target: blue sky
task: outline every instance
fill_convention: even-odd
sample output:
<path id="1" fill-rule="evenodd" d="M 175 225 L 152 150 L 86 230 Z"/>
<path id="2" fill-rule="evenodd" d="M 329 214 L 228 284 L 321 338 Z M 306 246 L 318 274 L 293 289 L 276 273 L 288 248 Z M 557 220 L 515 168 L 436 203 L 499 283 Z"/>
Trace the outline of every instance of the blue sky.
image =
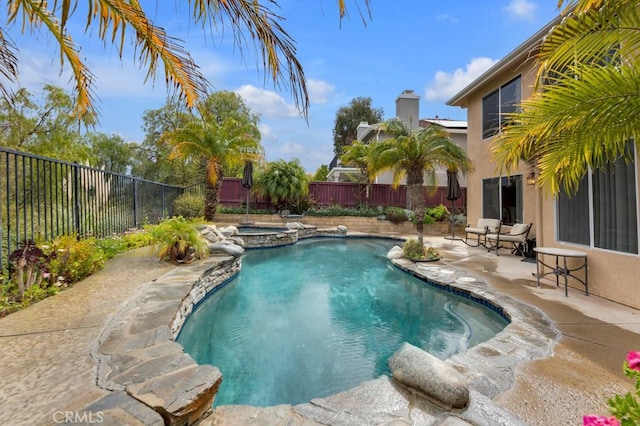
<path id="1" fill-rule="evenodd" d="M 251 48 L 244 50 L 244 57 L 234 46 L 230 32 L 206 36 L 199 27 L 189 22 L 187 7 L 167 0 L 159 1 L 142 1 L 148 15 L 169 34 L 181 40 L 215 90 L 232 90 L 240 94 L 251 109 L 261 115 L 262 144 L 268 161 L 298 158 L 308 172 L 313 173 L 322 164 L 328 164 L 333 156 L 332 132 L 336 111 L 357 96 L 370 97 L 374 107 L 383 109 L 385 118 L 394 117 L 396 97 L 405 89 L 413 89 L 420 97 L 420 117 L 466 120 L 466 110 L 447 106 L 446 100 L 519 45 L 558 14 L 557 0 L 448 0 L 372 0 L 371 17 L 363 24 L 353 0 L 347 2 L 350 16 L 339 22 L 336 0 L 279 0 L 279 14 L 285 18 L 282 26 L 296 42 L 298 57 L 304 68 L 311 100 L 308 122 L 301 118 L 287 89 L 278 91 L 257 67 Z M 167 93 L 162 73 L 155 83 L 143 83 L 146 73 L 134 63 L 135 52 L 131 46 L 126 47 L 122 62 L 111 45 L 105 46 L 95 37 L 80 37 L 85 14 L 77 13 L 71 31 L 82 50 L 86 63 L 96 77 L 95 85 L 101 124 L 95 131 L 120 135 L 127 141 L 143 141 L 142 117 L 145 110 L 160 108 L 165 102 Z M 20 84 L 35 93 L 47 82 L 68 88 L 69 72 L 60 68 L 57 46 L 44 35 L 16 36 L 15 41 L 20 50 L 19 62 Z M 167 6 L 158 11 L 157 4 L 166 2 Z"/>

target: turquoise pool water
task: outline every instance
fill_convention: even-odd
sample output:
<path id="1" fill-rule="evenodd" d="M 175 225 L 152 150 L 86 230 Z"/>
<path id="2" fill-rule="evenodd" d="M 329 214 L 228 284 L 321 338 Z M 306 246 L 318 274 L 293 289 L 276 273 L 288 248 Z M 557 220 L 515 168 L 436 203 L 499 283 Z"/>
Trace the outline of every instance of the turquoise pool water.
<path id="1" fill-rule="evenodd" d="M 398 242 L 381 239 L 326 239 L 303 240 L 294 245 L 272 249 L 251 251 L 244 257 L 242 271 L 233 281 L 201 303 L 183 326 L 178 341 L 197 362 L 213 364 L 222 371 L 223 380 L 214 405 L 241 404 L 264 406 L 300 403 L 346 390 L 360 383 L 389 373 L 387 359 L 406 341 L 443 359 L 490 338 L 505 327 L 508 322 L 493 311 L 471 301 L 434 288 L 394 267 L 386 258 L 386 252 Z"/>

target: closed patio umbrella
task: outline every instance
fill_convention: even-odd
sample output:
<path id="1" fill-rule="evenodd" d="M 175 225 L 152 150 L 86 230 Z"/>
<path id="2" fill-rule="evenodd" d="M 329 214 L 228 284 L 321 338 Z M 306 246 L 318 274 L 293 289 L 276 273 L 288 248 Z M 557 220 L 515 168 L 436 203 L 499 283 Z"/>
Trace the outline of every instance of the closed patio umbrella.
<path id="1" fill-rule="evenodd" d="M 246 210 L 245 223 L 249 223 L 249 201 L 250 189 L 253 185 L 253 166 L 251 161 L 246 161 L 243 172 L 243 176 L 242 185 L 246 190 Z"/>
<path id="2" fill-rule="evenodd" d="M 446 198 L 452 202 L 451 223 L 452 229 L 452 233 L 451 237 L 445 237 L 448 239 L 455 239 L 455 225 L 454 221 L 455 209 L 455 201 L 461 197 L 461 192 L 457 175 L 458 173 L 447 169 L 447 194 Z"/>

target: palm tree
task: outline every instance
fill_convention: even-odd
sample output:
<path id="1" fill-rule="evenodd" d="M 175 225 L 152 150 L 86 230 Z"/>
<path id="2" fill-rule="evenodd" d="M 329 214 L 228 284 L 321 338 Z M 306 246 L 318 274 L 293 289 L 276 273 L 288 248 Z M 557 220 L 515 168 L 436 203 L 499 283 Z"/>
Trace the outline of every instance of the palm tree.
<path id="1" fill-rule="evenodd" d="M 206 221 L 212 221 L 217 209 L 219 192 L 222 182 L 222 171 L 223 165 L 232 166 L 242 164 L 247 160 L 254 161 L 261 160 L 263 156 L 258 127 L 258 116 L 251 113 L 242 100 L 240 96 L 232 92 L 218 92 L 211 95 L 198 106 L 199 115 L 179 129 L 165 133 L 161 138 L 172 147 L 172 158 L 178 158 L 189 159 L 202 162 L 205 170 L 205 202 L 204 217 Z"/>
<path id="2" fill-rule="evenodd" d="M 536 163 L 539 175 L 538 184 L 547 187 L 553 195 L 563 189 L 568 193 L 574 192 L 589 169 L 598 169 L 620 157 L 629 157 L 624 148 L 630 139 L 640 140 L 640 55 L 640 14 L 637 1 L 627 0 L 561 0 L 558 4 L 567 6 L 564 12 L 567 16 L 545 37 L 537 56 L 538 82 L 533 95 L 521 103 L 521 111 L 509 116 L 511 123 L 503 129 L 492 145 L 494 159 L 508 170 L 515 170 L 521 160 Z"/>
<path id="3" fill-rule="evenodd" d="M 370 189 L 370 185 L 372 181 L 372 177 L 369 169 L 370 149 L 371 145 L 357 140 L 343 148 L 343 154 L 339 157 L 342 163 L 350 166 L 354 166 L 358 168 L 366 180 L 366 192 L 365 197 L 367 206 L 369 203 Z"/>
<path id="4" fill-rule="evenodd" d="M 292 209 L 295 214 L 303 214 L 300 210 L 302 201 L 309 191 L 309 180 L 299 160 L 294 158 L 290 161 L 280 160 L 275 161 L 268 164 L 265 171 L 258 176 L 256 184 L 256 189 L 259 194 L 269 197 L 271 204 L 275 206 L 278 210 L 287 209 Z"/>
<path id="5" fill-rule="evenodd" d="M 369 165 L 371 173 L 375 176 L 390 169 L 393 173 L 393 184 L 396 188 L 406 176 L 407 191 L 409 206 L 415 215 L 417 233 L 419 242 L 423 244 L 424 206 L 424 181 L 435 190 L 435 172 L 438 167 L 459 171 L 464 175 L 471 171 L 472 165 L 465 150 L 454 143 L 440 126 L 432 125 L 420 128 L 412 132 L 402 120 L 395 118 L 381 123 L 380 130 L 387 132 L 392 137 L 371 144 Z"/>
<path id="6" fill-rule="evenodd" d="M 160 64 L 164 67 L 164 76 L 168 86 L 173 87 L 190 108 L 200 99 L 206 96 L 208 84 L 189 54 L 178 40 L 166 34 L 163 28 L 155 26 L 138 1 L 87 0 L 89 12 L 86 16 L 85 33 L 93 32 L 92 27 L 98 26 L 96 33 L 102 42 L 112 44 L 123 56 L 126 34 L 133 34 L 136 54 L 140 63 L 148 69 L 147 77 L 155 79 Z M 218 1 L 188 0 L 189 19 L 202 26 L 203 31 L 221 28 L 231 29 L 236 44 L 242 49 L 249 41 L 253 41 L 262 58 L 262 66 L 273 79 L 275 85 L 290 86 L 295 102 L 306 115 L 309 102 L 303 70 L 296 56 L 295 42 L 280 25 L 284 18 L 273 11 L 279 7 L 275 1 L 266 2 L 269 7 L 257 1 L 235 0 Z M 5 6 L 7 11 L 7 26 L 18 26 L 23 32 L 46 28 L 60 45 L 61 66 L 67 61 L 74 76 L 77 98 L 74 112 L 77 117 L 96 114 L 92 92 L 92 74 L 83 61 L 79 46 L 75 44 L 69 30 L 74 27 L 67 23 L 80 8 L 78 0 L 48 1 L 9 0 Z M 18 73 L 17 47 L 6 33 L 4 28 L 0 27 L 0 75 L 10 82 L 16 82 Z M 345 0 L 337 0 L 341 20 L 347 12 Z M 0 82 L 0 92 L 8 94 L 8 88 Z M 368 11 L 370 0 L 363 0 Z M 357 8 L 363 18 L 363 14 L 356 1 Z"/>

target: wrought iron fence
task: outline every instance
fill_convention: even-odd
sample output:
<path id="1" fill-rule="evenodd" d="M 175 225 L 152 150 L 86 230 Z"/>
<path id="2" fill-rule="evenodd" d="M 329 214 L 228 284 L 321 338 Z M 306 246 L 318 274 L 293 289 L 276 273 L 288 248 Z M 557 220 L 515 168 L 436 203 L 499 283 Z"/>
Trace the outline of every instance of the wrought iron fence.
<path id="1" fill-rule="evenodd" d="M 103 237 L 116 233 L 122 233 L 146 223 L 156 223 L 173 214 L 173 200 L 183 192 L 182 188 L 88 167 L 77 163 L 69 163 L 12 150 L 0 148 L 0 269 L 5 266 L 6 258 L 23 240 L 49 241 L 59 236 L 76 234 L 80 237 L 94 236 Z"/>

